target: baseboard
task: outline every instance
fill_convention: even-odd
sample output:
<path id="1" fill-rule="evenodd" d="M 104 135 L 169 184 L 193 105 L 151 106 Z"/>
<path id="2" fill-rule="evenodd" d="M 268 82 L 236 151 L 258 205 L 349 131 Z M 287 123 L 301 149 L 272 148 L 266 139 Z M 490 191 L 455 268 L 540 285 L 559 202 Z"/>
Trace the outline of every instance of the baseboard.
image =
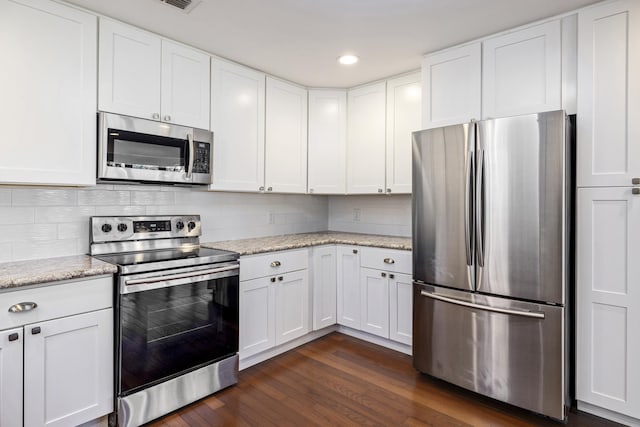
<path id="1" fill-rule="evenodd" d="M 600 407 L 584 402 L 577 400 L 577 409 L 584 412 L 603 418 L 633 427 L 640 427 L 640 420 L 629 416 Z"/>
<path id="2" fill-rule="evenodd" d="M 244 358 L 240 357 L 239 366 L 239 370 L 242 370 L 293 349 L 297 347 L 312 341 L 337 330 L 337 325 L 333 325 L 316 331 L 313 331 L 301 337 L 257 354 Z"/>
<path id="3" fill-rule="evenodd" d="M 410 355 L 412 355 L 412 346 L 401 343 L 384 338 L 361 331 L 350 328 L 345 326 L 340 325 L 337 327 L 337 331 L 344 334 L 384 347 L 400 352 Z"/>
<path id="4" fill-rule="evenodd" d="M 107 427 L 108 425 L 108 418 L 109 417 L 106 416 L 99 418 L 82 424 L 77 427 Z"/>

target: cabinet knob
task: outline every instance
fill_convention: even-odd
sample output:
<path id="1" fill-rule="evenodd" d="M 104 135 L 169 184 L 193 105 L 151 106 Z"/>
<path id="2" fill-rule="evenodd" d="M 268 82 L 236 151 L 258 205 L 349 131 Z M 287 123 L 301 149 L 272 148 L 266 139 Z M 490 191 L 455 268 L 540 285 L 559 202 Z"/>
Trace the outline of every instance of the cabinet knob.
<path id="1" fill-rule="evenodd" d="M 171 121 L 171 116 L 169 115 L 165 115 L 164 117 L 164 121 Z"/>
<path id="2" fill-rule="evenodd" d="M 632 194 L 635 195 L 640 195 L 640 188 L 633 188 L 632 190 Z"/>
<path id="3" fill-rule="evenodd" d="M 267 190 L 267 191 L 271 192 L 273 190 L 272 187 L 268 187 Z"/>
<path id="4" fill-rule="evenodd" d="M 281 266 L 281 262 L 277 260 L 272 262 L 271 261 L 270 266 L 276 268 L 274 267 L 278 267 Z"/>
<path id="5" fill-rule="evenodd" d="M 352 250 L 353 254 L 357 254 L 358 252 L 358 250 L 356 249 L 354 249 Z"/>
<path id="6" fill-rule="evenodd" d="M 635 185 L 640 185 L 640 178 L 632 178 L 632 184 Z"/>
<path id="7" fill-rule="evenodd" d="M 395 262 L 395 260 L 391 258 L 386 258 L 382 261 L 384 261 L 384 263 L 389 264 L 394 264 Z"/>
<path id="8" fill-rule="evenodd" d="M 273 277 L 269 279 L 271 280 L 270 281 L 273 283 L 277 280 L 275 279 L 277 278 Z"/>
<path id="9" fill-rule="evenodd" d="M 41 328 L 39 327 L 35 327 L 31 329 L 32 336 L 33 335 L 40 334 L 41 332 Z"/>
<path id="10" fill-rule="evenodd" d="M 389 195 L 392 191 L 390 188 L 387 188 L 386 191 Z"/>
<path id="11" fill-rule="evenodd" d="M 19 339 L 19 334 L 17 333 L 13 333 L 8 336 L 8 339 L 10 342 L 15 341 Z"/>
<path id="12" fill-rule="evenodd" d="M 278 279 L 278 281 L 283 281 L 283 276 L 279 276 Z"/>
<path id="13" fill-rule="evenodd" d="M 18 313 L 23 312 L 30 311 L 38 307 L 37 303 L 33 302 L 21 302 L 13 305 L 7 310 L 11 313 Z"/>
<path id="14" fill-rule="evenodd" d="M 153 113 L 152 116 L 152 118 L 157 120 L 160 119 L 160 114 L 158 113 Z"/>
<path id="15" fill-rule="evenodd" d="M 383 193 L 383 189 L 381 188 L 379 188 L 378 191 L 378 193 Z"/>
<path id="16" fill-rule="evenodd" d="M 382 278 L 387 277 L 387 274 L 384 272 L 382 272 L 381 275 Z"/>
<path id="17" fill-rule="evenodd" d="M 394 277 L 394 274 L 389 274 L 389 278 L 392 279 L 394 279 L 395 275 Z"/>
<path id="18" fill-rule="evenodd" d="M 263 192 L 265 189 L 265 187 L 264 186 L 260 186 L 259 189 L 259 191 Z"/>

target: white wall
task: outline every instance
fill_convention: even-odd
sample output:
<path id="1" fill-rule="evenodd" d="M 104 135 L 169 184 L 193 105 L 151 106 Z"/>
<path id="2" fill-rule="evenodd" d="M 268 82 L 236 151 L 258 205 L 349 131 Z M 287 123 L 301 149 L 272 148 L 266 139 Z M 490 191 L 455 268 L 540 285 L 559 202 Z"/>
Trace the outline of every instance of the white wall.
<path id="1" fill-rule="evenodd" d="M 411 195 L 368 195 L 356 196 L 350 195 L 348 196 L 330 196 L 328 204 L 329 215 L 328 222 L 329 230 L 337 231 L 363 233 L 391 235 L 411 237 Z"/>
<path id="2" fill-rule="evenodd" d="M 326 196 L 259 194 L 208 192 L 202 190 L 167 186 L 115 185 L 99 185 L 95 187 L 84 188 L 32 187 L 0 187 L 0 262 L 81 254 L 88 253 L 89 216 L 99 215 L 201 214 L 203 229 L 201 242 L 327 230 L 328 202 Z"/>

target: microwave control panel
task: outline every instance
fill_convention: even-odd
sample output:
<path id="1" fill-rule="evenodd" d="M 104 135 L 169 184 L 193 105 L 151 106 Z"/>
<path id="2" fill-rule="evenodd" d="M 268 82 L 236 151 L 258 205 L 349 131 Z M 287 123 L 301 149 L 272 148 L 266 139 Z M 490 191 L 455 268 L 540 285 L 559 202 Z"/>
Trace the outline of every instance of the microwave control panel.
<path id="1" fill-rule="evenodd" d="M 198 173 L 209 174 L 211 167 L 210 163 L 211 155 L 211 144 L 202 142 L 194 142 L 195 149 L 194 162 L 193 173 Z"/>

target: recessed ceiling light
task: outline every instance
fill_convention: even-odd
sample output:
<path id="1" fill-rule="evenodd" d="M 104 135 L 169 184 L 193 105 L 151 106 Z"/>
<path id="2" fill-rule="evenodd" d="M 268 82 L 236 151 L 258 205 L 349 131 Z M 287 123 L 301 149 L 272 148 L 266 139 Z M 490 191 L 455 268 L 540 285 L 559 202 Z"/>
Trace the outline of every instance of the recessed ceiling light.
<path id="1" fill-rule="evenodd" d="M 338 58 L 338 62 L 343 65 L 352 65 L 358 62 L 359 58 L 355 55 L 347 54 L 348 55 L 343 55 L 339 57 Z"/>

